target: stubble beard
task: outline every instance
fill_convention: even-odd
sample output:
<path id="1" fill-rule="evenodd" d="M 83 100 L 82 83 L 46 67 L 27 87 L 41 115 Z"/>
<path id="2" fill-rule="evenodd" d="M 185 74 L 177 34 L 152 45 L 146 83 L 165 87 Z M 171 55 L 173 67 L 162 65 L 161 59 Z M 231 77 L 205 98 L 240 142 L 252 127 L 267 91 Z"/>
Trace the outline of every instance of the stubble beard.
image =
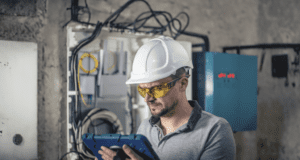
<path id="1" fill-rule="evenodd" d="M 170 117 L 175 114 L 175 109 L 178 104 L 178 100 L 176 100 L 176 102 L 175 100 L 171 106 L 167 106 L 164 108 L 163 109 L 161 112 L 155 115 L 151 112 L 152 116 L 156 118 L 165 117 Z"/>

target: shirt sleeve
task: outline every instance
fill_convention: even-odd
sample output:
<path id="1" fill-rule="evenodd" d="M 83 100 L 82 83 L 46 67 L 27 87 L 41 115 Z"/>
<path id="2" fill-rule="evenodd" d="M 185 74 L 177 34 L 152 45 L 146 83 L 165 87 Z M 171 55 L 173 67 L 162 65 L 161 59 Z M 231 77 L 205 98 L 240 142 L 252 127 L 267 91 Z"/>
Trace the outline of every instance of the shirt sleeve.
<path id="1" fill-rule="evenodd" d="M 210 133 L 207 141 L 205 147 L 204 151 L 200 158 L 200 160 L 235 160 L 236 156 L 236 148 L 235 141 L 233 135 L 232 129 L 230 125 L 225 119 L 221 119 L 213 126 Z"/>

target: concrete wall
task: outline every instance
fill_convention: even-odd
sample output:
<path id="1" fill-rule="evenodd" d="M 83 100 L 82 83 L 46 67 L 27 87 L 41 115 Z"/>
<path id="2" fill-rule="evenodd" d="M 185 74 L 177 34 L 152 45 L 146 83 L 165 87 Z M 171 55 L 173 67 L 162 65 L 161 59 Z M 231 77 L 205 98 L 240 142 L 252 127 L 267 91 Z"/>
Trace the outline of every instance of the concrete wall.
<path id="1" fill-rule="evenodd" d="M 263 70 L 258 75 L 258 87 L 262 88 L 258 98 L 258 129 L 256 132 L 257 155 L 262 159 L 275 158 L 282 159 L 300 159 L 300 141 L 298 133 L 300 129 L 299 124 L 300 107 L 299 102 L 299 91 L 300 86 L 299 81 L 299 71 L 295 75 L 292 70 L 288 74 L 288 86 L 284 86 L 285 79 L 271 78 L 271 65 L 270 60 L 272 55 L 287 53 L 289 56 L 289 61 L 290 69 L 296 68 L 290 64 L 294 60 L 295 54 L 292 50 L 270 50 L 267 55 Z M 300 14 L 299 8 L 300 4 L 299 1 L 281 1 L 260 1 L 258 8 L 259 12 L 258 23 L 258 43 L 299 43 L 300 41 L 298 26 L 300 25 L 300 20 L 297 18 Z"/>
<path id="2" fill-rule="evenodd" d="M 0 17 L 0 39 L 3 40 L 24 41 L 35 42 L 38 44 L 38 126 L 38 155 L 39 159 L 59 159 L 62 155 L 66 153 L 66 142 L 65 138 L 66 124 L 66 96 L 66 84 L 67 80 L 65 74 L 67 69 L 66 62 L 66 31 L 62 28 L 63 24 L 70 18 L 66 14 L 67 1 L 53 0 L 49 1 L 45 0 L 37 0 L 30 2 L 20 1 L 17 3 L 4 6 L 3 2 L 0 2 L 2 15 Z M 12 10 L 13 10 L 18 14 L 13 14 Z"/>
<path id="3" fill-rule="evenodd" d="M 36 5 L 28 4 L 29 9 L 20 9 L 19 14 L 13 14 L 17 10 L 7 11 L 11 8 L 1 5 L 0 12 L 7 15 L 0 15 L 0 40 L 30 41 L 38 43 L 39 62 L 38 75 L 38 125 L 39 159 L 59 159 L 66 151 L 65 143 L 66 113 L 66 75 L 66 30 L 61 27 L 70 19 L 70 12 L 66 10 L 70 5 L 70 0 L 53 0 L 49 1 L 43 0 L 36 0 Z M 190 24 L 187 31 L 208 35 L 210 42 L 210 51 L 221 52 L 223 46 L 244 45 L 263 43 L 300 43 L 300 38 L 298 28 L 300 22 L 298 18 L 300 14 L 300 2 L 296 0 L 288 0 L 284 1 L 278 0 L 269 1 L 257 0 L 188 0 L 184 1 L 176 0 L 148 0 L 153 10 L 169 11 L 173 16 L 184 10 L 190 17 Z M 292 68 L 291 64 L 296 54 L 290 49 L 278 50 L 267 50 L 262 71 L 258 71 L 258 127 L 256 131 L 234 133 L 237 146 L 237 159 L 247 160 L 260 159 L 300 159 L 300 141 L 298 137 L 300 129 L 299 82 L 299 71 L 295 75 L 291 70 L 288 74 L 289 85 L 285 86 L 285 79 L 273 78 L 271 72 L 271 56 L 285 53 L 289 55 L 289 64 Z M 102 23 L 108 16 L 119 8 L 127 0 L 87 0 L 92 13 L 91 22 L 96 23 L 97 19 Z M 137 15 L 148 9 L 145 4 L 139 2 L 126 9 L 119 19 L 133 21 Z M 242 54 L 257 55 L 259 65 L 261 57 L 262 50 L 249 50 L 240 52 Z M 199 39 L 181 36 L 177 40 L 188 40 L 194 43 L 203 42 Z M 181 18 L 184 23 L 185 19 L 183 15 Z"/>

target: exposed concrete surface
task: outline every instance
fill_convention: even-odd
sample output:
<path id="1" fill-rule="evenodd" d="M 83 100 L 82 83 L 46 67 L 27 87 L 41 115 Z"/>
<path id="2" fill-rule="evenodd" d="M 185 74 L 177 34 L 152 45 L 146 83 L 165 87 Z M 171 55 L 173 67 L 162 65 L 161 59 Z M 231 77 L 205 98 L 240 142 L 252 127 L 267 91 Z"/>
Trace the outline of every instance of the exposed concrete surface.
<path id="1" fill-rule="evenodd" d="M 65 97 L 66 93 L 66 89 L 67 75 L 65 74 L 67 69 L 66 48 L 66 32 L 62 27 L 67 20 L 65 9 L 66 9 L 66 1 L 52 0 L 47 2 L 46 13 L 46 25 L 41 29 L 42 43 L 42 51 L 39 57 L 39 65 L 40 69 L 39 76 L 39 88 L 41 89 L 39 93 L 39 155 L 39 159 L 59 159 L 62 155 L 66 153 L 66 101 L 67 97 Z"/>
<path id="2" fill-rule="evenodd" d="M 299 72 L 294 75 L 293 70 L 289 71 L 288 78 L 289 85 L 286 88 L 284 84 L 285 79 L 271 78 L 271 55 L 282 54 L 287 53 L 289 56 L 289 68 L 294 70 L 295 66 L 290 65 L 296 54 L 291 48 L 290 50 L 271 50 L 266 53 L 270 55 L 265 58 L 264 70 L 258 74 L 258 85 L 262 91 L 258 97 L 258 124 L 259 126 L 257 132 L 257 153 L 259 158 L 264 159 L 282 159 L 287 160 L 296 159 L 300 159 L 300 140 L 298 134 L 300 130 L 299 118 L 300 112 L 299 98 L 300 94 L 299 78 L 300 78 Z M 278 0 L 272 1 L 266 1 L 260 0 L 258 7 L 259 12 L 258 23 L 258 43 L 300 43 L 299 30 L 300 21 L 299 19 L 300 13 L 299 9 L 300 5 L 299 1 L 294 0 L 282 1 Z M 292 86 L 294 82 L 296 86 Z"/>
<path id="3" fill-rule="evenodd" d="M 0 0 L 0 14 L 8 15 L 13 16 L 35 16 L 36 14 L 36 4 L 37 0 L 29 0 L 31 1 L 23 0 Z"/>
<path id="4" fill-rule="evenodd" d="M 70 0 L 53 0 L 49 1 L 43 0 L 36 0 L 36 10 L 28 9 L 26 13 L 23 9 L 22 14 L 27 16 L 0 15 L 0 39 L 5 40 L 38 42 L 38 89 L 38 149 L 39 159 L 59 159 L 66 151 L 66 97 L 66 67 L 66 30 L 61 28 L 70 18 L 70 12 L 65 9 L 70 7 Z M 188 12 L 190 19 L 190 24 L 186 31 L 209 35 L 211 51 L 221 52 L 224 46 L 246 45 L 262 43 L 300 43 L 300 33 L 299 29 L 300 21 L 300 4 L 298 0 L 275 1 L 255 0 L 189 0 L 185 1 L 175 0 L 149 0 L 148 2 L 153 10 L 161 10 L 170 12 L 173 17 L 182 11 Z M 237 160 L 270 159 L 276 159 L 285 160 L 300 159 L 300 140 L 298 135 L 300 131 L 299 86 L 300 74 L 289 71 L 288 77 L 289 85 L 285 86 L 285 79 L 272 78 L 271 69 L 271 56 L 285 53 L 289 55 L 289 65 L 292 70 L 291 64 L 295 56 L 294 50 L 284 49 L 280 50 L 266 50 L 266 55 L 262 71 L 258 73 L 258 127 L 256 131 L 240 132 L 234 134 L 237 146 Z M 127 1 L 123 0 L 87 0 L 92 13 L 91 23 L 102 22 Z M 120 16 L 119 21 L 133 21 L 137 15 L 149 9 L 141 1 L 127 8 Z M 261 50 L 242 51 L 241 54 L 258 55 L 258 65 L 261 58 Z M 181 35 L 177 40 L 186 40 L 198 43 L 203 42 L 199 39 Z M 186 18 L 180 15 L 180 18 L 185 25 Z M 84 1 L 80 0 L 80 5 L 84 6 Z M 157 23 L 152 21 L 154 25 Z"/>

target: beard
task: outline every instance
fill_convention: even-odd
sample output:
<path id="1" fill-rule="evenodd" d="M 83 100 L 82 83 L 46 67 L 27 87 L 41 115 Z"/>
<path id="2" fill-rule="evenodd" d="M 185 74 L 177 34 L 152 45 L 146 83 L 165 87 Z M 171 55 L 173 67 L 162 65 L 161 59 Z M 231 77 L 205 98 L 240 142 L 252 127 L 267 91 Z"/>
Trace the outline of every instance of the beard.
<path id="1" fill-rule="evenodd" d="M 174 115 L 176 106 L 177 106 L 178 102 L 178 99 L 176 102 L 175 100 L 171 106 L 167 106 L 157 114 L 153 114 L 152 111 L 151 113 L 153 117 L 158 118 L 165 116 L 169 117 L 173 115 Z M 151 109 L 149 110 L 151 111 Z"/>

